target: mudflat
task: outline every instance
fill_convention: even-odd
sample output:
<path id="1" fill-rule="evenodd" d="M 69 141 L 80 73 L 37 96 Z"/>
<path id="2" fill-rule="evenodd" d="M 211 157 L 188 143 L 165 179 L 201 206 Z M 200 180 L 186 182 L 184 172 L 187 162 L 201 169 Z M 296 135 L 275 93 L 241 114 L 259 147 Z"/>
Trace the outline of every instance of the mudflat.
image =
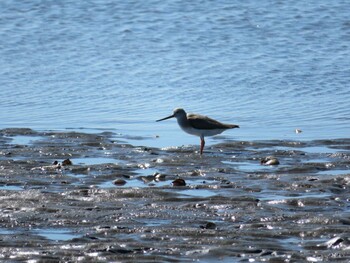
<path id="1" fill-rule="evenodd" d="M 210 262 L 308 262 L 334 261 L 347 263 L 350 259 L 350 202 L 349 198 L 350 170 L 350 139 L 343 139 L 308 141 L 239 141 L 225 140 L 221 143 L 206 147 L 203 157 L 198 154 L 197 146 L 158 148 L 131 145 L 122 137 L 110 132 L 91 134 L 80 132 L 35 131 L 30 129 L 2 129 L 0 136 L 0 259 L 14 261 L 34 260 L 38 262 L 89 261 L 191 262 L 195 260 Z"/>

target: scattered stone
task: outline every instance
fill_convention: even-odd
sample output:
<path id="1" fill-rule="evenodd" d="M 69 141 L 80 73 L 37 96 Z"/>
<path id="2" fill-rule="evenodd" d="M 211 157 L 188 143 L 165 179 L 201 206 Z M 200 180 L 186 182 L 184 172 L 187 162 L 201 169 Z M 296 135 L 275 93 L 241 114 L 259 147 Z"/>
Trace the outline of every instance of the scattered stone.
<path id="1" fill-rule="evenodd" d="M 311 181 L 316 181 L 320 179 L 317 178 L 311 178 L 307 180 L 309 181 L 313 182 Z"/>
<path id="2" fill-rule="evenodd" d="M 62 166 L 66 166 L 71 165 L 73 164 L 71 160 L 69 159 L 67 159 L 62 162 Z"/>
<path id="3" fill-rule="evenodd" d="M 186 183 L 184 179 L 179 178 L 177 179 L 172 182 L 173 186 L 186 186 Z"/>
<path id="4" fill-rule="evenodd" d="M 191 176 L 199 176 L 203 175 L 201 171 L 202 170 L 194 170 L 191 172 Z"/>
<path id="5" fill-rule="evenodd" d="M 200 226 L 200 228 L 205 229 L 216 229 L 217 227 L 215 223 L 211 222 L 207 222 L 207 224 L 203 226 Z"/>
<path id="6" fill-rule="evenodd" d="M 122 186 L 126 184 L 127 182 L 123 179 L 118 179 L 113 182 L 113 183 L 118 186 Z"/>
<path id="7" fill-rule="evenodd" d="M 279 160 L 275 157 L 271 156 L 270 156 L 263 158 L 261 161 L 261 165 L 278 165 L 280 164 Z"/>
<path id="8" fill-rule="evenodd" d="M 155 181 L 165 181 L 165 179 L 166 175 L 164 174 L 163 174 L 156 172 L 154 175 Z"/>

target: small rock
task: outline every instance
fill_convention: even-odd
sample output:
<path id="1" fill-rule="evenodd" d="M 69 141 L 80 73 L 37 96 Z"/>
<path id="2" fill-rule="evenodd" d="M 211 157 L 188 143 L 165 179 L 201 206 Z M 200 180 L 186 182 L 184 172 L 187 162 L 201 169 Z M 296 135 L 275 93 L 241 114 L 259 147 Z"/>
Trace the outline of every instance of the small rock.
<path id="1" fill-rule="evenodd" d="M 202 226 L 199 226 L 203 229 L 216 229 L 217 228 L 216 224 L 212 222 L 208 222 L 206 225 Z"/>
<path id="2" fill-rule="evenodd" d="M 156 181 L 165 181 L 165 179 L 166 175 L 164 174 L 158 173 L 158 172 L 154 174 L 154 177 Z"/>
<path id="3" fill-rule="evenodd" d="M 268 156 L 261 160 L 261 165 L 278 165 L 280 164 L 279 160 L 275 157 L 271 156 Z"/>
<path id="4" fill-rule="evenodd" d="M 126 184 L 127 182 L 125 180 L 121 179 L 118 179 L 113 182 L 113 183 L 118 186 L 122 186 Z"/>
<path id="5" fill-rule="evenodd" d="M 62 166 L 72 165 L 72 161 L 69 159 L 67 159 L 62 162 Z"/>
<path id="6" fill-rule="evenodd" d="M 177 179 L 172 182 L 173 186 L 186 186 L 186 183 L 184 179 L 179 178 Z"/>
<path id="7" fill-rule="evenodd" d="M 313 181 L 317 181 L 319 179 L 317 178 L 311 178 L 307 180 L 312 182 Z"/>
<path id="8" fill-rule="evenodd" d="M 194 170 L 191 172 L 191 176 L 201 176 L 202 174 L 203 173 L 199 170 Z"/>

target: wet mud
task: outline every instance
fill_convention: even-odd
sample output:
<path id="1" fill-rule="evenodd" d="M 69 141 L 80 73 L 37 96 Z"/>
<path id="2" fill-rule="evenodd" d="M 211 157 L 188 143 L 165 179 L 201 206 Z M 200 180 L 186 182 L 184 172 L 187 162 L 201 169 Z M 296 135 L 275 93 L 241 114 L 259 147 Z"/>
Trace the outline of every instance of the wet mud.
<path id="1" fill-rule="evenodd" d="M 38 132 L 28 129 L 3 129 L 0 133 L 0 260 L 43 262 L 105 261 L 142 262 L 190 262 L 194 261 L 215 262 L 348 262 L 350 258 L 350 139 L 307 141 L 234 141 L 223 139 L 221 143 L 206 147 L 204 156 L 200 157 L 197 146 L 158 148 L 131 145 L 123 136 L 108 132 L 97 134 L 74 132 Z M 272 157 L 279 162 L 267 163 Z"/>

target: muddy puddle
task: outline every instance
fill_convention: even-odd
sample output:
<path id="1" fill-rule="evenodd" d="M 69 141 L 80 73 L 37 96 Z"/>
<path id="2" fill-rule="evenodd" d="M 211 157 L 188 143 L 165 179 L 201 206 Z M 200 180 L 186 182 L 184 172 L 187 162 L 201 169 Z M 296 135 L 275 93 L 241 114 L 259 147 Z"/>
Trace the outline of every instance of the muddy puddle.
<path id="1" fill-rule="evenodd" d="M 198 155 L 198 146 L 172 147 L 162 149 L 126 144 L 127 138 L 119 141 L 113 133 L 90 134 L 77 132 L 38 132 L 28 129 L 0 129 L 0 260 L 42 262 L 106 261 L 175 262 L 346 262 L 350 261 L 350 139 L 307 141 L 230 141 L 206 147 L 203 158 Z M 277 159 L 279 164 L 271 165 L 260 163 L 268 156 Z"/>

